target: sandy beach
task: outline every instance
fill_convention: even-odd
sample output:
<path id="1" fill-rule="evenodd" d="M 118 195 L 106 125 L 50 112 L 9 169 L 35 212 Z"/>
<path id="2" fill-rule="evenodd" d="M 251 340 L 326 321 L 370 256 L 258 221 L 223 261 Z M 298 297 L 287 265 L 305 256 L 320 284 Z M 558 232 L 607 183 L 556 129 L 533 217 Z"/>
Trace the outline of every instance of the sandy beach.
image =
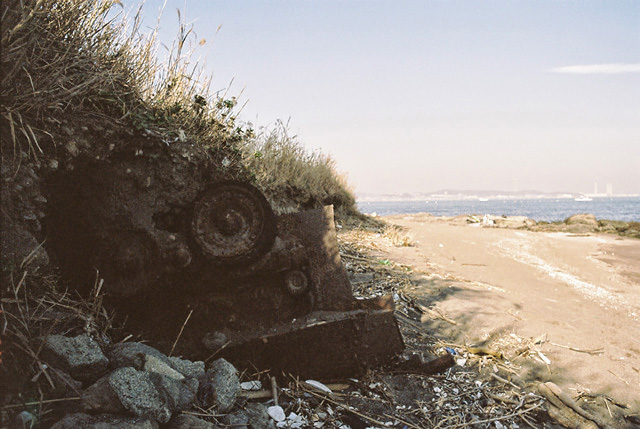
<path id="1" fill-rule="evenodd" d="M 604 395 L 627 404 L 634 410 L 640 410 L 640 273 L 640 240 L 605 234 L 572 234 L 564 232 L 535 232 L 526 230 L 488 227 L 467 223 L 466 217 L 446 218 L 418 214 L 385 217 L 386 221 L 406 228 L 414 243 L 413 247 L 393 247 L 383 252 L 393 263 L 411 266 L 415 277 L 412 293 L 421 303 L 447 317 L 425 320 L 425 326 L 460 345 L 482 345 L 503 352 L 517 370 L 512 374 L 533 386 L 535 382 L 552 381 L 571 394 Z M 526 345 L 536 353 L 525 358 L 517 351 Z"/>

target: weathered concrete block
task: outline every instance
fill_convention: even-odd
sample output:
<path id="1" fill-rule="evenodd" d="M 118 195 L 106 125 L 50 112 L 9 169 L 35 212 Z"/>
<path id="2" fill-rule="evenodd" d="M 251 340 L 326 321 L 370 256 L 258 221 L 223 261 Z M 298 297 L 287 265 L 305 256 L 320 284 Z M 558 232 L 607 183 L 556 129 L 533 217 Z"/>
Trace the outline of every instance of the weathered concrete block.
<path id="1" fill-rule="evenodd" d="M 109 362 L 96 341 L 86 334 L 84 334 L 74 337 L 67 337 L 60 335 L 54 335 L 48 336 L 45 340 L 43 350 L 45 359 L 50 361 L 55 365 L 61 365 L 63 370 L 67 372 L 74 378 L 83 381 L 94 381 L 106 372 Z"/>

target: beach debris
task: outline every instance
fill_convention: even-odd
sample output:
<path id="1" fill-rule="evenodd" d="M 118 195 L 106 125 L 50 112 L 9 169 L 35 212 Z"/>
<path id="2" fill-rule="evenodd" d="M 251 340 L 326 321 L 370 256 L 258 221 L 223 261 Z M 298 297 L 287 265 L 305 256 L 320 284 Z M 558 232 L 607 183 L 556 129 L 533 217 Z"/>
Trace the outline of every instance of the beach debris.
<path id="1" fill-rule="evenodd" d="M 571 398 L 565 393 L 555 384 L 551 382 L 547 382 L 538 384 L 538 390 L 540 394 L 548 400 L 548 404 L 547 411 L 551 417 L 566 427 L 573 428 L 586 429 L 609 428 L 610 426 L 600 418 L 591 414 L 583 409 Z"/>
<path id="2" fill-rule="evenodd" d="M 543 362 L 547 365 L 551 365 L 551 362 L 541 351 L 537 350 L 536 353 L 537 355 L 540 359 Z"/>
<path id="3" fill-rule="evenodd" d="M 315 380 L 310 379 L 305 381 L 307 384 L 321 391 L 328 393 L 332 393 L 332 390 L 324 384 Z"/>
<path id="4" fill-rule="evenodd" d="M 267 411 L 270 417 L 277 422 L 281 422 L 285 420 L 286 416 L 284 411 L 281 406 L 275 405 L 277 406 L 272 406 L 268 407 Z"/>
<path id="5" fill-rule="evenodd" d="M 250 391 L 257 391 L 261 389 L 262 389 L 262 383 L 258 380 L 250 380 L 252 381 L 248 381 L 240 383 L 240 385 L 243 390 Z"/>
<path id="6" fill-rule="evenodd" d="M 420 355 L 416 354 L 412 355 L 405 360 L 400 362 L 395 365 L 394 370 L 399 371 L 404 371 L 417 374 L 430 375 L 441 373 L 455 365 L 457 363 L 453 355 L 449 353 L 446 353 L 438 357 L 427 361 Z"/>
<path id="7" fill-rule="evenodd" d="M 467 346 L 466 349 L 469 353 L 477 355 L 488 355 L 500 360 L 504 359 L 504 355 L 502 352 L 491 349 L 492 348 L 485 347 Z"/>
<path id="8" fill-rule="evenodd" d="M 36 420 L 34 415 L 27 411 L 21 411 L 16 417 L 14 421 L 16 427 L 20 429 L 27 429 L 32 428 L 35 424 Z"/>

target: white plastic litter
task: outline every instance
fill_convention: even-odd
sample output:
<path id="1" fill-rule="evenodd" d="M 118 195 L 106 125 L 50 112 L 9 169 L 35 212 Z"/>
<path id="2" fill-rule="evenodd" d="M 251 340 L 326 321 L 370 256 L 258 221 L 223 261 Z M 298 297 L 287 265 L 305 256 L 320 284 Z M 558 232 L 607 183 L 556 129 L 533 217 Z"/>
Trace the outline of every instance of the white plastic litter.
<path id="1" fill-rule="evenodd" d="M 243 390 L 254 391 L 262 389 L 262 385 L 260 381 L 256 380 L 252 381 L 242 382 L 240 385 Z"/>
<path id="2" fill-rule="evenodd" d="M 271 406 L 267 408 L 267 411 L 270 417 L 277 422 L 281 422 L 285 420 L 286 416 L 282 407 L 278 406 Z"/>
<path id="3" fill-rule="evenodd" d="M 320 390 L 328 393 L 332 393 L 331 388 L 330 390 L 327 386 L 320 382 L 313 380 L 306 380 L 305 382 L 310 385 Z"/>

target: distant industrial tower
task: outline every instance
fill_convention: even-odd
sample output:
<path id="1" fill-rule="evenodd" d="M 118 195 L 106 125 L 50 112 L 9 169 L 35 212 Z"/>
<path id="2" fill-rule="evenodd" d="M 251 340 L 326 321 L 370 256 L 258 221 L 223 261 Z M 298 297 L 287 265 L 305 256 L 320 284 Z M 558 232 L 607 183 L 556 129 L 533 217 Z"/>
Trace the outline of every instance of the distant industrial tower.
<path id="1" fill-rule="evenodd" d="M 594 194 L 596 194 L 597 196 L 598 192 L 598 186 L 597 182 L 594 182 Z"/>
<path id="2" fill-rule="evenodd" d="M 612 196 L 613 194 L 613 190 L 612 185 L 611 183 L 607 183 L 606 188 L 606 193 L 608 196 Z"/>

